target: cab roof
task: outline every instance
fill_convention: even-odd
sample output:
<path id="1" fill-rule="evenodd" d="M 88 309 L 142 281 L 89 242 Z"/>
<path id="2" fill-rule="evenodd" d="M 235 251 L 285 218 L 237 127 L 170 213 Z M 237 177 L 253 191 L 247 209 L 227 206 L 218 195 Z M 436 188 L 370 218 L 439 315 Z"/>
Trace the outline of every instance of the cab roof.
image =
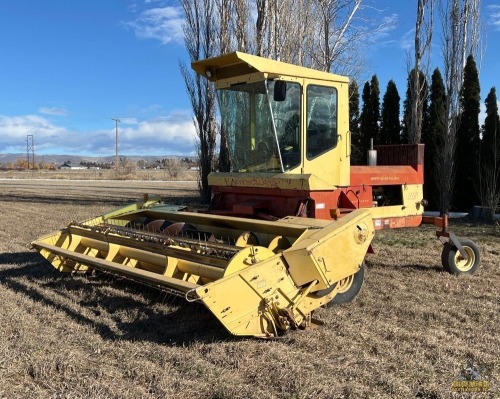
<path id="1" fill-rule="evenodd" d="M 282 62 L 240 52 L 234 52 L 216 57 L 194 62 L 192 64 L 192 68 L 199 74 L 214 82 L 239 76 L 255 73 L 262 73 L 272 77 L 286 76 L 293 77 L 336 82 L 348 83 L 349 79 L 347 77 L 313 69 Z"/>

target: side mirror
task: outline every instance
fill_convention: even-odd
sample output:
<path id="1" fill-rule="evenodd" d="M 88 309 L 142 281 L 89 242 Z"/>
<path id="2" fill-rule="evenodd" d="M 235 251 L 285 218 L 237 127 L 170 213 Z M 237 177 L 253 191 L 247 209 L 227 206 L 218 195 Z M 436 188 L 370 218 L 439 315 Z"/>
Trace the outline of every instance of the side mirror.
<path id="1" fill-rule="evenodd" d="M 274 90 L 273 97 L 274 101 L 279 102 L 285 101 L 286 97 L 287 83 L 286 81 L 275 81 L 274 86 Z"/>

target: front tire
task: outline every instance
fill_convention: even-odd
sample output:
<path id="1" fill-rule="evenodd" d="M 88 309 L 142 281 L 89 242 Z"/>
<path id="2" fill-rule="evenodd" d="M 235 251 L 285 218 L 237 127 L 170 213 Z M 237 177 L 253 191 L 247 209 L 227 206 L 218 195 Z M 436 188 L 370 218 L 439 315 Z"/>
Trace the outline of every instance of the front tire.
<path id="1" fill-rule="evenodd" d="M 466 260 L 461 254 L 457 247 L 451 242 L 446 243 L 443 248 L 442 255 L 442 264 L 445 270 L 454 275 L 467 274 L 473 274 L 479 266 L 480 260 L 480 252 L 478 247 L 472 240 L 466 239 L 459 239 L 460 243 L 469 257 Z"/>

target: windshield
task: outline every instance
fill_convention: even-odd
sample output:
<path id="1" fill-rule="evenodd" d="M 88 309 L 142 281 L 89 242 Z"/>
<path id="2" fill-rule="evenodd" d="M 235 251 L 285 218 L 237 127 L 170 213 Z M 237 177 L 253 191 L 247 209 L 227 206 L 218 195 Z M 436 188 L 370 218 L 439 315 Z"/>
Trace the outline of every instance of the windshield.
<path id="1" fill-rule="evenodd" d="M 274 101 L 274 81 L 261 81 L 254 83 L 236 85 L 219 91 L 219 100 L 221 112 L 222 126 L 226 133 L 231 159 L 231 169 L 235 172 L 282 172 L 293 168 L 300 164 L 300 85 L 295 83 L 287 82 L 285 99 L 279 97 L 279 101 Z"/>

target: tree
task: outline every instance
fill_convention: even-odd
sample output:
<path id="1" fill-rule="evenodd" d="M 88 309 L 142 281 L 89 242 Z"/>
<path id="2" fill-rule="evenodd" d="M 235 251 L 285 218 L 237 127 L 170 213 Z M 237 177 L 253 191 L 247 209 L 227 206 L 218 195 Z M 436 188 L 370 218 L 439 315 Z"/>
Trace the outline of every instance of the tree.
<path id="1" fill-rule="evenodd" d="M 232 39 L 232 28 L 231 17 L 237 7 L 234 0 L 217 0 L 216 4 L 218 19 L 218 24 L 219 50 L 221 54 L 229 52 L 233 48 L 231 37 Z M 231 167 L 229 149 L 226 133 L 223 126 L 219 126 L 220 138 L 218 163 L 219 171 L 224 172 L 230 171 Z"/>
<path id="2" fill-rule="evenodd" d="M 445 120 L 443 136 L 439 141 L 440 145 L 436 153 L 437 161 L 436 177 L 439 194 L 440 210 L 442 214 L 448 213 L 451 205 L 455 175 L 455 153 L 457 142 L 457 133 L 460 120 L 460 95 L 462 88 L 465 59 L 467 54 L 473 54 L 478 51 L 480 40 L 477 28 L 480 24 L 479 0 L 449 0 L 441 9 L 442 33 L 442 54 L 444 66 L 444 81 L 446 89 L 446 106 L 444 116 Z"/>
<path id="3" fill-rule="evenodd" d="M 180 63 L 181 73 L 184 79 L 194 116 L 193 118 L 198 139 L 197 146 L 199 161 L 199 185 L 200 195 L 203 202 L 209 202 L 211 195 L 210 187 L 208 183 L 208 174 L 213 171 L 213 167 L 216 139 L 216 125 L 215 121 L 216 101 L 215 89 L 212 83 L 192 71 L 185 64 Z M 216 52 L 216 44 L 213 40 L 217 33 L 215 29 L 215 15 L 213 3 L 200 0 L 181 0 L 185 18 L 183 28 L 185 45 L 191 61 L 195 61 L 214 56 Z"/>
<path id="4" fill-rule="evenodd" d="M 191 61 L 197 60 L 236 50 L 306 66 L 352 75 L 361 69 L 364 52 L 359 49 L 373 33 L 385 29 L 391 23 L 384 19 L 379 24 L 375 18 L 364 18 L 362 0 L 293 0 L 280 2 L 267 0 L 217 0 L 206 2 L 199 0 L 180 0 L 186 17 L 183 27 L 185 44 Z M 193 118 L 198 138 L 197 145 L 200 167 L 199 187 L 203 198 L 208 201 L 210 195 L 207 176 L 215 167 L 214 157 L 216 145 L 219 145 L 218 160 L 219 170 L 226 171 L 231 169 L 226 135 L 216 110 L 216 102 L 213 87 L 201 77 L 193 75 L 184 64 L 180 64 L 181 72 L 185 81 L 194 116 Z M 220 140 L 215 140 L 217 134 L 220 134 Z"/>
<path id="5" fill-rule="evenodd" d="M 402 139 L 402 143 L 411 143 L 415 144 L 414 140 L 416 139 L 415 131 L 417 126 L 420 133 L 418 137 L 420 143 L 423 129 L 424 119 L 427 111 L 428 103 L 428 84 L 425 75 L 421 70 L 419 73 L 419 82 L 418 84 L 419 96 L 414 96 L 416 70 L 412 69 L 408 75 L 406 97 L 403 104 Z M 419 122 L 414 122 L 413 115 L 415 111 L 414 101 L 418 101 L 418 114 Z"/>
<path id="6" fill-rule="evenodd" d="M 482 139 L 480 149 L 480 159 L 478 171 L 479 191 L 481 201 L 481 205 L 489 210 L 489 217 L 492 218 L 495 210 L 499 208 L 500 202 L 500 121 L 498 111 L 498 105 L 495 87 L 492 87 L 485 101 L 486 111 L 486 116 L 484 124 L 482 127 Z"/>
<path id="7" fill-rule="evenodd" d="M 313 67 L 325 71 L 330 71 L 354 77 L 360 74 L 363 67 L 364 52 L 362 46 L 375 34 L 388 28 L 392 24 L 391 20 L 371 18 L 364 14 L 364 9 L 369 9 L 372 15 L 377 11 L 374 7 L 363 6 L 363 0 L 311 0 L 310 3 L 314 3 L 316 12 L 314 23 L 310 25 L 315 33 L 313 45 L 309 47 Z"/>
<path id="8" fill-rule="evenodd" d="M 349 128 L 351 136 L 351 164 L 360 164 L 362 159 L 363 155 L 360 150 L 361 141 L 360 132 L 360 121 L 359 98 L 359 91 L 358 86 L 356 80 L 352 80 L 349 85 Z"/>
<path id="9" fill-rule="evenodd" d="M 415 29 L 414 52 L 414 56 L 413 77 L 423 75 L 424 79 L 409 79 L 407 98 L 408 100 L 405 120 L 406 128 L 406 136 L 409 143 L 415 144 L 420 142 L 422 131 L 422 124 L 424 112 L 424 106 L 427 97 L 425 81 L 425 76 L 427 72 L 432 41 L 433 27 L 433 18 L 434 0 L 417 0 L 417 13 Z M 410 77 L 412 76 L 410 71 Z"/>
<path id="10" fill-rule="evenodd" d="M 373 138 L 372 131 L 372 125 L 371 121 L 372 117 L 371 104 L 370 100 L 371 98 L 371 90 L 370 83 L 366 82 L 363 87 L 362 98 L 363 103 L 360 118 L 360 131 L 359 138 L 356 144 L 359 151 L 361 155 L 360 159 L 361 163 L 366 162 L 366 154 L 370 146 L 370 139 Z"/>
<path id="11" fill-rule="evenodd" d="M 467 62 L 463 74 L 463 82 L 460 97 L 461 110 L 460 123 L 457 132 L 456 161 L 456 175 L 453 199 L 453 204 L 458 210 L 467 211 L 479 203 L 478 186 L 476 181 L 477 175 L 477 161 L 479 157 L 480 141 L 479 113 L 480 111 L 480 87 L 478 73 L 473 55 L 468 55 Z"/>
<path id="12" fill-rule="evenodd" d="M 342 48 L 351 41 L 346 36 L 348 33 L 348 29 L 354 16 L 358 10 L 362 0 L 317 0 L 318 20 L 318 25 L 319 33 L 317 43 L 317 56 L 313 55 L 317 68 L 326 71 L 332 70 L 333 63 L 339 56 L 342 52 Z M 338 17 L 340 12 L 345 12 L 345 17 L 341 19 Z"/>
<path id="13" fill-rule="evenodd" d="M 379 140 L 378 144 L 400 144 L 400 133 L 401 129 L 399 116 L 400 110 L 400 97 L 395 82 L 391 79 L 388 83 L 386 91 L 383 98 L 380 132 Z"/>
<path id="14" fill-rule="evenodd" d="M 361 159 L 363 163 L 366 162 L 366 155 L 369 148 L 371 139 L 373 138 L 375 144 L 379 144 L 379 127 L 380 115 L 379 84 L 377 76 L 373 74 L 371 81 L 365 83 L 362 95 L 363 104 L 360 119 L 359 152 L 360 151 L 362 155 Z"/>
<path id="15" fill-rule="evenodd" d="M 446 92 L 442 76 L 439 69 L 437 67 L 433 73 L 431 79 L 429 114 L 429 124 L 428 129 L 423 130 L 421 140 L 425 144 L 424 161 L 424 197 L 428 200 L 430 209 L 435 210 L 439 209 L 439 193 L 437 185 L 436 171 L 438 167 L 438 150 L 444 146 L 441 141 L 445 136 L 445 125 L 446 121 L 445 117 L 446 109 Z"/>
<path id="16" fill-rule="evenodd" d="M 377 76 L 373 74 L 370 84 L 370 110 L 371 114 L 370 125 L 371 137 L 373 137 L 376 144 L 380 144 L 380 130 L 379 126 L 380 118 L 380 91 L 379 82 Z"/>

